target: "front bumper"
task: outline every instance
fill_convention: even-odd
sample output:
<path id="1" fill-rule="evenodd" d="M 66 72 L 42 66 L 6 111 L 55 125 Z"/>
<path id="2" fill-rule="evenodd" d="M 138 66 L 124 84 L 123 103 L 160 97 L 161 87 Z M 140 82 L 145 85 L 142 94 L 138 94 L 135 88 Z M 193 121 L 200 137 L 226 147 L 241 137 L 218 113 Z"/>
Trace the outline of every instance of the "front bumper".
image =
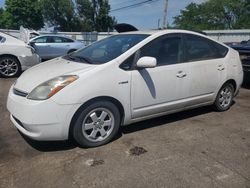
<path id="1" fill-rule="evenodd" d="M 27 136 L 35 140 L 45 140 L 49 141 L 56 140 L 67 140 L 68 138 L 70 123 L 73 116 L 79 106 L 77 105 L 60 105 L 56 103 L 51 99 L 43 101 L 38 101 L 30 100 L 25 97 L 19 96 L 13 93 L 13 85 L 9 92 L 7 104 L 7 107 L 11 115 L 11 120 L 17 129 Z"/>
<path id="2" fill-rule="evenodd" d="M 28 56 L 22 55 L 24 56 L 19 56 L 18 59 L 21 64 L 22 70 L 27 70 L 27 69 L 40 63 L 41 63 L 41 59 L 39 55 L 37 54 L 32 54 L 32 56 Z"/>

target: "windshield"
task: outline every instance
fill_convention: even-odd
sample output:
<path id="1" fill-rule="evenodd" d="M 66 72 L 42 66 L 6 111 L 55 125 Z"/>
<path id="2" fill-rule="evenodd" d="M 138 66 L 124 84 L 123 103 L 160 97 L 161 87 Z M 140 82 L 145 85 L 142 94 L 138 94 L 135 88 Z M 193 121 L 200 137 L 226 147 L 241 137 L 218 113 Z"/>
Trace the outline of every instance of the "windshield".
<path id="1" fill-rule="evenodd" d="M 88 63 L 93 64 L 103 64 L 108 62 L 116 58 L 137 44 L 149 36 L 150 35 L 138 34 L 125 34 L 123 35 L 115 35 L 97 42 L 85 48 L 68 55 L 64 57 L 64 58 L 80 62 Z"/>

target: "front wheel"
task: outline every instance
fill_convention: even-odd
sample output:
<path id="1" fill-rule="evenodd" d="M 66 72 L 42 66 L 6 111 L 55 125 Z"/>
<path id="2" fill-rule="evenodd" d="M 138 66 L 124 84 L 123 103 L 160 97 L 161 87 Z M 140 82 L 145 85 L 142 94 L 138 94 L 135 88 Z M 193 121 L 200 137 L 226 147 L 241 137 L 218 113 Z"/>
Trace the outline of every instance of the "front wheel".
<path id="1" fill-rule="evenodd" d="M 116 135 L 119 129 L 120 125 L 120 114 L 118 108 L 112 103 L 108 101 L 99 101 L 101 102 L 96 102 L 89 105 L 80 112 L 73 127 L 73 136 L 79 145 L 83 147 L 95 147 L 103 145 L 111 141 Z"/>
<path id="2" fill-rule="evenodd" d="M 234 88 L 232 84 L 228 83 L 227 83 L 223 85 L 218 94 L 216 100 L 214 104 L 214 106 L 216 110 L 221 112 L 224 111 L 228 110 L 231 106 L 233 100 L 234 94 Z"/>

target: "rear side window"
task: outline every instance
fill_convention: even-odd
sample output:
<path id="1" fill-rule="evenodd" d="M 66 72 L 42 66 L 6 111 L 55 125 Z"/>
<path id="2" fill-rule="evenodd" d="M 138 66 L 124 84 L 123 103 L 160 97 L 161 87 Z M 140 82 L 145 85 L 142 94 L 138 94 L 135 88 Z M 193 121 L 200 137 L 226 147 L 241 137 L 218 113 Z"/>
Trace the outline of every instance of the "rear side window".
<path id="1" fill-rule="evenodd" d="M 211 40 L 207 39 L 206 38 L 194 35 L 185 35 L 185 45 L 186 57 L 186 61 L 190 62 L 193 61 L 207 60 L 221 58 L 225 57 L 228 51 L 229 50 L 225 47 Z"/>
<path id="2" fill-rule="evenodd" d="M 73 40 L 66 38 L 62 38 L 63 42 L 68 43 L 75 42 Z"/>
<path id="3" fill-rule="evenodd" d="M 53 42 L 56 43 L 69 43 L 74 41 L 72 40 L 67 38 L 59 37 L 55 36 L 54 38 L 53 36 Z"/>

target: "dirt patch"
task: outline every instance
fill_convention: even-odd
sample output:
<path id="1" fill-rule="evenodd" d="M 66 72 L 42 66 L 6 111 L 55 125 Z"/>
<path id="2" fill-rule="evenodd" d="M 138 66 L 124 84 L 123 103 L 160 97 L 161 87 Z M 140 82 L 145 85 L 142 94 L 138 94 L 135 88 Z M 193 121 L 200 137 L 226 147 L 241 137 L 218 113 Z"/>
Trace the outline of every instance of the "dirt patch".
<path id="1" fill-rule="evenodd" d="M 104 160 L 99 160 L 89 159 L 91 160 L 87 160 L 86 163 L 87 165 L 93 167 L 97 166 L 102 165 L 104 164 Z"/>
<path id="2" fill-rule="evenodd" d="M 142 147 L 134 146 L 136 147 L 134 147 L 129 150 L 129 154 L 133 156 L 138 156 L 143 154 L 147 152 L 147 150 Z"/>

